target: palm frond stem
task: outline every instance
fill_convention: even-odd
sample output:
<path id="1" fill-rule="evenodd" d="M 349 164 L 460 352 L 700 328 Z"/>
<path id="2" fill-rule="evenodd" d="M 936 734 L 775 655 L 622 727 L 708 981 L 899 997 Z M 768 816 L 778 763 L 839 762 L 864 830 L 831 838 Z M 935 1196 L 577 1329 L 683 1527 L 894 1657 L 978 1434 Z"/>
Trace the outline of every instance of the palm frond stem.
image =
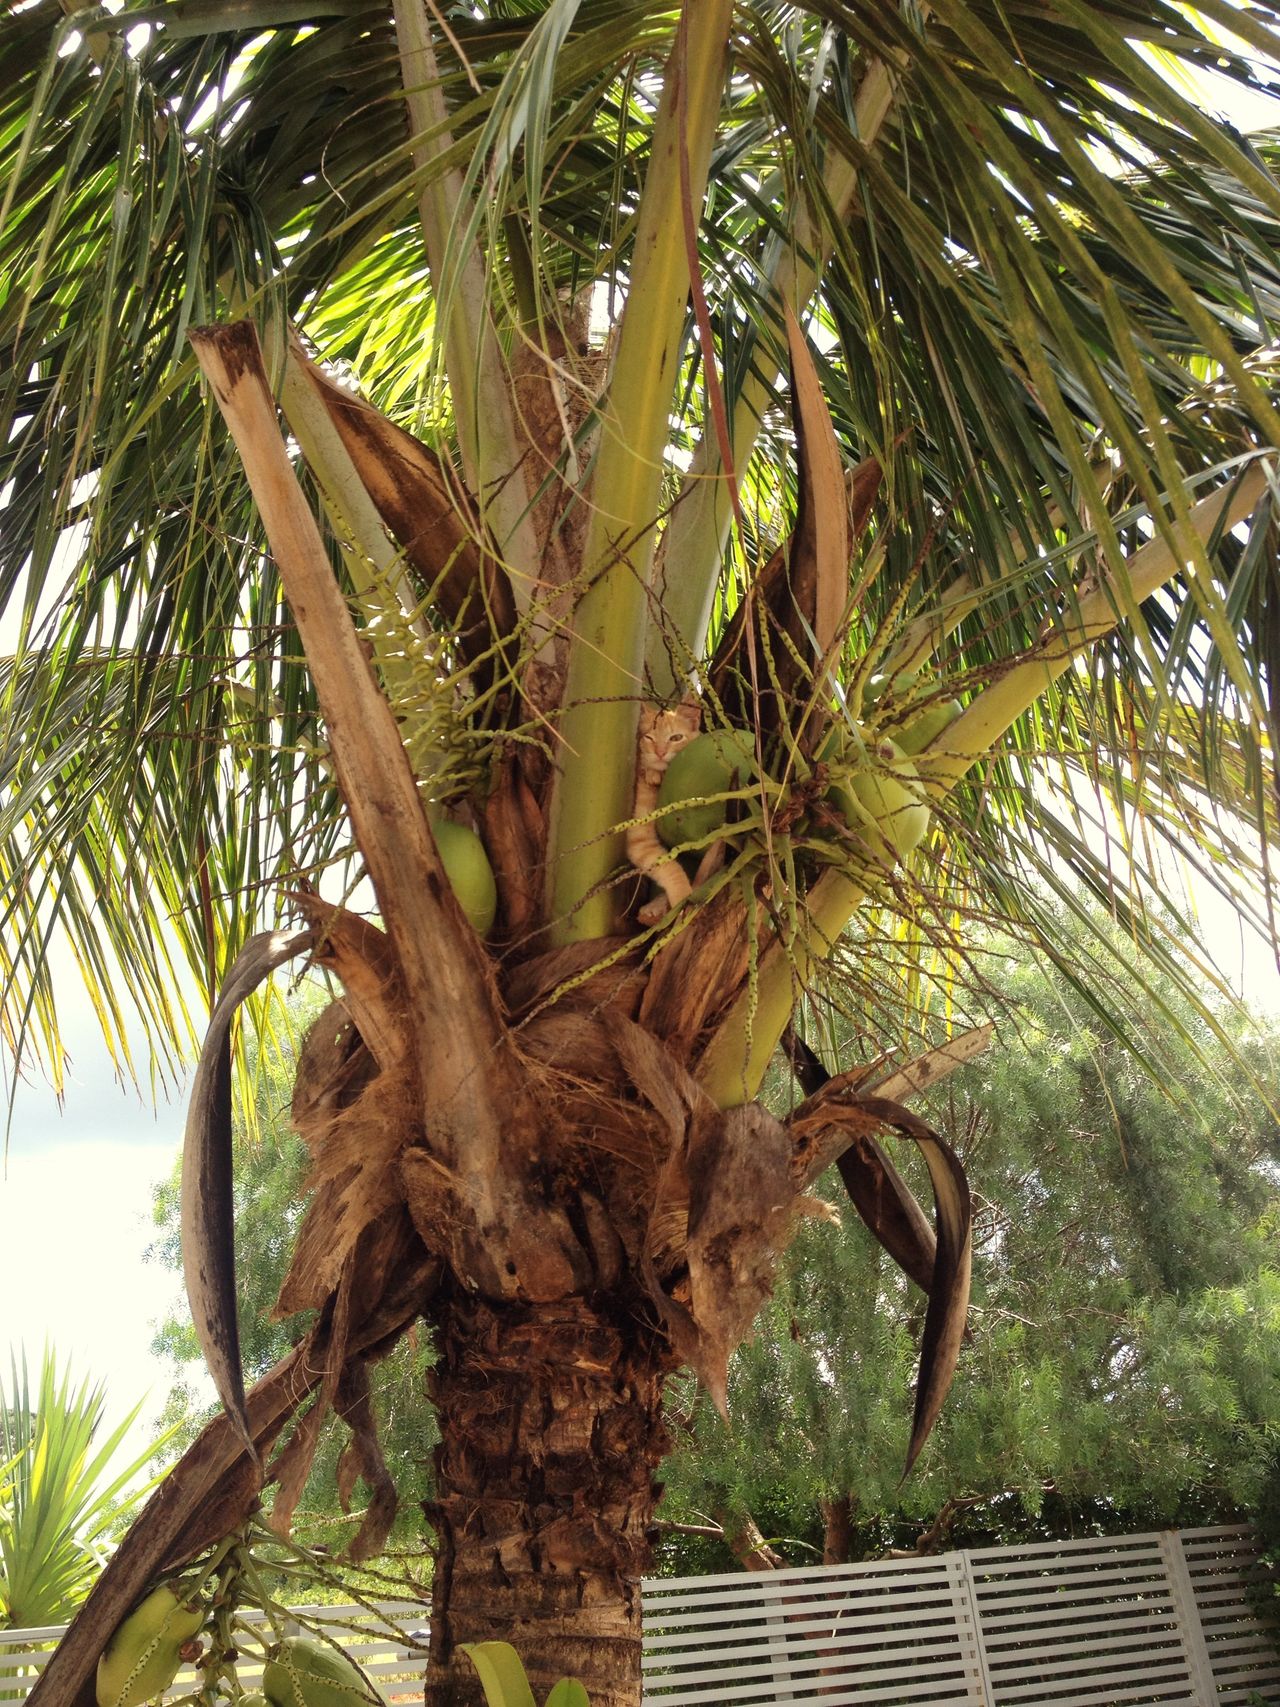
<path id="1" fill-rule="evenodd" d="M 662 630 L 652 632 L 645 666 L 655 697 L 664 701 L 681 688 L 678 660 L 699 657 L 710 621 L 732 515 L 723 459 L 716 434 L 707 428 L 695 449 L 661 547 L 655 578 L 656 597 L 665 615 Z M 832 221 L 817 219 L 807 201 L 800 204 L 793 231 L 788 237 L 772 234 L 762 268 L 764 325 L 755 337 L 780 354 L 786 350 L 785 310 L 799 314 L 815 292 L 833 250 L 832 229 L 849 218 L 857 196 L 858 168 L 847 155 L 832 152 L 825 165 L 821 197 L 831 211 Z M 774 390 L 778 368 L 771 359 L 772 376 L 759 364 L 747 373 L 733 410 L 730 439 L 735 469 L 743 468 L 754 452 L 761 424 Z M 854 104 L 854 131 L 864 150 L 873 149 L 892 111 L 898 77 L 882 58 L 870 62 L 860 81 Z"/>
<path id="2" fill-rule="evenodd" d="M 470 243 L 459 253 L 456 233 L 471 229 L 472 217 L 462 172 L 456 167 L 438 170 L 438 158 L 454 146 L 425 0 L 394 0 L 394 15 L 408 110 L 415 135 L 413 154 L 419 180 L 417 203 L 439 315 L 444 325 L 443 360 L 449 383 L 465 477 L 476 496 L 507 572 L 518 609 L 527 610 L 537 583 L 540 552 L 523 467 L 528 445 L 520 429 L 498 337 L 491 319 L 485 265 L 477 248 Z"/>
<path id="3" fill-rule="evenodd" d="M 479 944 L 454 898 L 425 816 L 403 742 L 387 702 L 377 687 L 282 440 L 252 324 L 192 332 L 193 345 L 238 449 L 297 621 L 329 737 L 333 759 L 364 859 L 397 953 L 408 999 L 419 1018 L 413 1038 L 421 1087 L 443 1134 L 452 1130 L 466 1166 L 501 1176 L 500 1138 L 511 1103 L 503 1092 L 504 1031 Z"/>
<path id="4" fill-rule="evenodd" d="M 606 881 L 622 857 L 622 825 L 628 817 L 634 790 L 634 749 L 649 615 L 648 590 L 671 409 L 690 286 L 690 263 L 682 221 L 671 214 L 680 197 L 685 173 L 694 207 L 701 210 L 719 114 L 733 9 L 731 0 L 701 0 L 684 8 L 653 125 L 650 161 L 640 204 L 627 297 L 601 427 L 584 555 L 585 589 L 576 608 L 560 725 L 561 755 L 553 796 L 547 857 L 549 910 L 553 940 L 565 942 L 607 935 L 614 927 L 618 897 Z"/>

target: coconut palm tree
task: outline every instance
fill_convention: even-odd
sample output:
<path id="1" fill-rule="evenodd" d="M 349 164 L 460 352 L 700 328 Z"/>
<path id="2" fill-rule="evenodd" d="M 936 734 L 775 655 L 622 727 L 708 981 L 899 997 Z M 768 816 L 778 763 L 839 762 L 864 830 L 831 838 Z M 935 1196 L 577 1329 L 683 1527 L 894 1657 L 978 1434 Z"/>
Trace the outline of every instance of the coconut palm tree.
<path id="1" fill-rule="evenodd" d="M 420 1316 L 437 1343 L 432 1699 L 473 1699 L 458 1643 L 510 1636 L 539 1690 L 571 1671 L 605 1704 L 638 1698 L 639 1591 L 664 1450 L 663 1381 L 689 1363 L 714 1395 L 828 1162 L 875 1233 L 929 1292 L 912 1452 L 936 1415 L 961 1338 L 968 1267 L 968 1194 L 945 1140 L 902 1106 L 913 1088 L 983 1042 L 953 1023 L 982 971 L 964 956 L 966 920 L 1000 918 L 1061 959 L 1046 900 L 1083 879 L 1128 922 L 1133 963 L 1094 950 L 1074 967 L 1091 1000 L 1158 1066 L 1138 969 L 1143 952 L 1209 979 L 1184 915 L 1155 906 L 1166 848 L 1265 924 L 1265 854 L 1276 828 L 1275 320 L 1280 312 L 1280 199 L 1269 147 L 1200 112 L 1184 80 L 1203 69 L 1246 89 L 1275 43 L 1272 9 L 1105 0 L 1006 8 L 982 0 L 752 7 L 534 0 L 444 8 L 424 0 L 190 0 L 102 7 L 29 0 L 4 22 L 1 574 L 12 633 L 3 679 L 4 1019 L 11 1046 L 61 1069 L 48 946 L 68 939 L 116 1048 L 136 1005 L 162 1055 L 188 1038 L 192 968 L 213 1010 L 192 1098 L 184 1204 L 192 1308 L 226 1408 L 158 1493 L 40 1685 L 40 1701 L 72 1701 L 131 1600 L 240 1520 L 271 1478 L 283 1522 L 330 1406 L 353 1427 L 350 1467 L 376 1489 L 367 1550 L 389 1505 L 367 1390 L 367 1364 Z M 238 1367 L 227 1165 L 233 1014 L 267 970 L 304 954 L 342 989 L 305 1041 L 293 1103 L 315 1170 L 279 1310 L 319 1312 L 296 1351 L 245 1396 Z M 894 1130 L 920 1144 L 937 1194 L 935 1231 L 879 1140 Z M 757 1096 L 782 1039 L 806 1094 L 784 1123 Z M 866 1058 L 823 1062 L 822 1017 L 834 1003 L 856 1018 Z"/>

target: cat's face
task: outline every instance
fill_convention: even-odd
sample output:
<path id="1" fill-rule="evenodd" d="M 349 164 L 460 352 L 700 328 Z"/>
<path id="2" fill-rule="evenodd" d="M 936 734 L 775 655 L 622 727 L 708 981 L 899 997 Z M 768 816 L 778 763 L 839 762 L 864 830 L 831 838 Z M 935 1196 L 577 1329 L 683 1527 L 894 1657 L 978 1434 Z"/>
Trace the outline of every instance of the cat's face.
<path id="1" fill-rule="evenodd" d="M 700 730 L 701 708 L 697 703 L 686 701 L 676 707 L 659 710 L 642 706 L 640 725 L 639 754 L 641 762 L 638 786 L 656 785 L 672 756 L 696 737 Z"/>
<path id="2" fill-rule="evenodd" d="M 699 732 L 696 723 L 692 727 L 685 721 L 677 721 L 659 733 L 663 751 L 669 756 L 692 741 Z M 677 714 L 668 714 L 674 718 Z"/>

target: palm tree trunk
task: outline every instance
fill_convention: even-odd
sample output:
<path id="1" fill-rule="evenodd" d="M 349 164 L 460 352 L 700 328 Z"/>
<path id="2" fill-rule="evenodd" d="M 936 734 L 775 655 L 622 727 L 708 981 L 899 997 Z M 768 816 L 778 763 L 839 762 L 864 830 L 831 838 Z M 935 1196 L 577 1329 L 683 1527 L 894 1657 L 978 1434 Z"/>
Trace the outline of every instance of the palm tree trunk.
<path id="1" fill-rule="evenodd" d="M 669 1444 L 661 1418 L 662 1389 L 672 1359 L 642 1298 L 619 1294 L 530 1305 L 498 1304 L 456 1292 L 435 1315 L 438 1358 L 429 1382 L 442 1436 L 436 1452 L 437 1501 L 427 1512 L 438 1533 L 427 1697 L 433 1707 L 477 1707 L 483 1696 L 468 1664 L 454 1655 L 458 1643 L 502 1638 L 518 1648 L 539 1703 L 562 1675 L 581 1679 L 595 1707 L 636 1707 L 640 1691 L 640 1578 L 649 1566 L 653 1511 L 661 1490 L 653 1475 Z"/>

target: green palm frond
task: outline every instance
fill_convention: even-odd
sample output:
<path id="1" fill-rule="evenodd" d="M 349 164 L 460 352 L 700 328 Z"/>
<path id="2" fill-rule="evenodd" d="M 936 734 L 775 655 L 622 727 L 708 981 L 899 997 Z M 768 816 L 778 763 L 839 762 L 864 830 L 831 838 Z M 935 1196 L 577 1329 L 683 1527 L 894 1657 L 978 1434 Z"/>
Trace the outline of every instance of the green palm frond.
<path id="1" fill-rule="evenodd" d="M 245 933 L 274 917 L 281 889 L 346 860 L 350 842 L 325 763 L 313 693 L 241 473 L 199 392 L 185 339 L 191 325 L 251 311 L 270 349 L 288 319 L 374 402 L 448 458 L 457 454 L 415 197 L 429 178 L 458 168 L 473 209 L 454 242 L 479 241 L 496 332 L 507 349 L 547 336 L 595 292 L 597 318 L 625 301 L 673 12 L 647 3 L 525 3 L 451 13 L 437 53 L 453 146 L 415 168 L 390 10 L 346 1 L 223 6 L 212 0 L 98 13 L 38 0 L 5 20 L 8 81 L 0 99 L 0 584 L 12 657 L 0 679 L 0 835 L 10 1038 L 35 1037 L 56 1062 L 55 1012 L 41 953 L 53 934 L 68 933 L 119 1048 L 125 990 L 163 1037 L 184 1036 L 181 962 L 206 986 Z M 1280 318 L 1280 140 L 1244 137 L 1197 110 L 1164 74 L 1171 65 L 1257 88 L 1255 54 L 1276 46 L 1275 8 L 1202 7 L 1205 29 L 1169 3 L 853 7 L 826 0 L 808 7 L 741 6 L 697 246 L 743 502 L 743 533 L 731 541 L 720 483 L 690 477 L 718 460 L 692 315 L 681 333 L 663 463 L 661 560 L 670 596 L 638 612 L 650 684 L 665 692 L 709 656 L 756 569 L 786 535 L 796 504 L 778 292 L 788 281 L 811 334 L 843 456 L 880 461 L 882 494 L 852 570 L 866 582 L 849 630 L 848 683 L 906 650 L 967 701 L 1152 535 L 1172 538 L 1190 503 L 1277 443 L 1275 335 Z M 1272 504 L 1245 538 L 1211 539 L 1192 564 L 1018 721 L 987 785 L 957 792 L 927 877 L 933 909 L 1013 910 L 1018 886 L 1001 867 L 1070 873 L 1142 916 L 1121 874 L 1102 880 L 1072 797 L 1037 780 L 1059 756 L 1151 836 L 1170 840 L 1246 906 L 1274 832 L 1280 609 Z M 460 686 L 446 666 L 417 681 L 414 717 L 454 717 Z M 566 859 L 618 839 L 615 808 L 576 825 Z M 591 385 L 583 382 L 571 479 L 592 475 Z M 502 719 L 491 698 L 468 738 L 478 766 Z M 861 133 L 876 78 L 892 91 L 872 134 Z M 595 749 L 587 729 L 581 771 L 632 762 Z M 366 622 L 349 557 L 334 540 L 334 561 Z M 536 719 L 506 734 L 554 745 Z M 930 635 L 932 614 L 949 599 L 957 618 Z"/>
<path id="2" fill-rule="evenodd" d="M 0 1391 L 0 1628 L 38 1628 L 67 1621 L 81 1604 L 104 1562 L 113 1528 L 148 1491 L 139 1477 L 155 1446 L 130 1463 L 119 1462 L 119 1447 L 138 1414 L 137 1407 L 105 1438 L 101 1438 L 104 1392 L 86 1381 L 75 1387 L 69 1369 L 59 1370 L 55 1355 L 46 1347 L 36 1384 L 31 1382 L 24 1356 L 13 1362 L 9 1387 Z"/>

